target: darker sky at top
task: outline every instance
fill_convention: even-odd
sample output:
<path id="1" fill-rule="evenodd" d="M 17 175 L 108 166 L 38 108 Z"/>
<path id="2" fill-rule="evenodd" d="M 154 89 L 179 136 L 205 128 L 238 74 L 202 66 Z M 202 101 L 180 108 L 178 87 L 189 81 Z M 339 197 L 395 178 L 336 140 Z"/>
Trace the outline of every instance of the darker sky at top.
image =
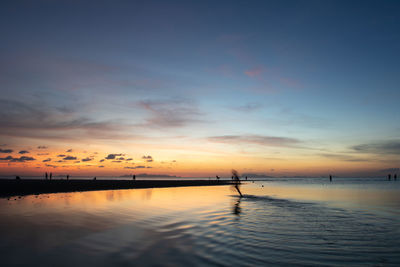
<path id="1" fill-rule="evenodd" d="M 33 1 L 3 1 L 0 10 L 0 121 L 4 127 L 0 133 L 8 136 L 19 128 L 39 129 L 34 138 L 42 137 L 46 129 L 57 131 L 56 138 L 72 129 L 91 131 L 89 137 L 103 131 L 101 138 L 116 136 L 124 131 L 130 134 L 144 129 L 158 136 L 189 136 L 204 140 L 217 140 L 212 137 L 238 136 L 237 140 L 244 140 L 248 137 L 302 140 L 312 139 L 325 148 L 341 152 L 360 145 L 373 146 L 399 140 L 400 111 L 398 107 L 400 76 L 400 1 L 50 1 Z M 19 134 L 24 135 L 31 132 L 20 130 Z"/>

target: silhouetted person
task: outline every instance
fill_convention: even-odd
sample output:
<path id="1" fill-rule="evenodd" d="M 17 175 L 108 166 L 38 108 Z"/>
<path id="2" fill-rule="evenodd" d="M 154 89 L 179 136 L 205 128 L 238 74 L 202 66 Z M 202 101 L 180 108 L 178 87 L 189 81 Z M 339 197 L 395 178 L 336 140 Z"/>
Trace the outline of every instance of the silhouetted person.
<path id="1" fill-rule="evenodd" d="M 136 180 L 136 176 L 134 174 L 132 177 L 133 180 Z"/>
<path id="2" fill-rule="evenodd" d="M 332 175 L 330 175 L 329 178 L 330 182 L 332 182 Z"/>
<path id="3" fill-rule="evenodd" d="M 220 179 L 220 178 L 217 174 L 216 177 L 217 181 L 221 180 Z"/>
<path id="4" fill-rule="evenodd" d="M 397 174 L 394 174 L 394 180 L 397 180 Z"/>
<path id="5" fill-rule="evenodd" d="M 391 174 L 388 174 L 388 179 L 390 182 L 391 178 Z"/>
<path id="6" fill-rule="evenodd" d="M 50 180 L 52 180 L 52 174 L 51 172 L 49 176 Z"/>
<path id="7" fill-rule="evenodd" d="M 69 179 L 69 175 L 68 174 L 66 178 L 67 178 L 68 181 Z"/>
<path id="8" fill-rule="evenodd" d="M 21 180 L 20 176 L 16 176 L 16 180 Z"/>
<path id="9" fill-rule="evenodd" d="M 235 183 L 234 181 L 234 186 L 235 188 L 238 192 L 240 196 L 240 197 L 244 197 L 243 196 L 239 188 L 240 182 L 240 180 L 239 175 L 237 171 L 233 169 L 232 172 L 234 179 Z"/>
<path id="10" fill-rule="evenodd" d="M 45 175 L 45 179 L 48 180 L 48 173 L 46 171 Z"/>
<path id="11" fill-rule="evenodd" d="M 231 179 L 234 180 L 234 176 L 232 176 Z"/>
<path id="12" fill-rule="evenodd" d="M 94 176 L 93 180 L 97 180 L 96 176 L 95 178 Z"/>

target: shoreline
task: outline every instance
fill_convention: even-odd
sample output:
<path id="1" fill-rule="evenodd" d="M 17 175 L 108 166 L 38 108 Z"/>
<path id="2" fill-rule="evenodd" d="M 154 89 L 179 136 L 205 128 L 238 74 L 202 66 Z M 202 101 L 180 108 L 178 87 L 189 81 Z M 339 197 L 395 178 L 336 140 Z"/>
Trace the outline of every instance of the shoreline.
<path id="1" fill-rule="evenodd" d="M 229 185 L 233 182 L 229 180 L 152 180 L 0 180 L 0 198 L 5 198 L 15 196 L 33 195 L 53 193 L 81 192 L 86 191 L 112 190 L 125 189 L 156 188 L 176 187 L 195 186 L 208 186 Z"/>

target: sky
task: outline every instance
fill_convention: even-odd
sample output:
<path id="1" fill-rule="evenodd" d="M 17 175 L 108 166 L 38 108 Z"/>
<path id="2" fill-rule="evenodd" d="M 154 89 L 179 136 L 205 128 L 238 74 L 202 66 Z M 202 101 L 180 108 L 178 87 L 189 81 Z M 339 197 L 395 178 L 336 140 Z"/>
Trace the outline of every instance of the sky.
<path id="1" fill-rule="evenodd" d="M 352 177 L 381 176 L 400 171 L 400 2 L 396 1 L 43 1 L 18 1 L 3 1 L 0 10 L 0 175 L 42 175 L 45 171 L 56 174 L 112 176 L 143 173 L 198 177 L 229 176 L 232 168 L 243 174 L 259 174 L 278 177 L 308 176 L 317 177 L 330 175 Z"/>

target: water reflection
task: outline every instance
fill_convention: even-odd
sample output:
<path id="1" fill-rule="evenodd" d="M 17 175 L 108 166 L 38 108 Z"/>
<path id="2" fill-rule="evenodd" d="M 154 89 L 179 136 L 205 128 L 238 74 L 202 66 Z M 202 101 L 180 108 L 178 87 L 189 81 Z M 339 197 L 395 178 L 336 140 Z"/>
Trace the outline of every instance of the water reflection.
<path id="1" fill-rule="evenodd" d="M 240 215 L 241 211 L 240 203 L 242 198 L 243 197 L 239 197 L 235 203 L 233 209 L 233 214 L 237 215 L 238 216 Z"/>
<path id="2" fill-rule="evenodd" d="M 122 265 L 129 266 L 140 263 L 141 266 L 151 266 L 163 264 L 174 266 L 203 265 L 244 265 L 322 265 L 328 263 L 334 265 L 362 265 L 367 263 L 373 265 L 400 265 L 400 224 L 397 213 L 379 213 L 374 207 L 386 208 L 399 201 L 399 194 L 394 195 L 393 186 L 387 190 L 375 185 L 362 189 L 356 187 L 295 184 L 264 182 L 265 183 L 243 183 L 241 189 L 244 194 L 243 199 L 229 186 L 122 190 L 53 194 L 16 198 L 12 200 L 0 199 L 0 255 L 5 265 L 69 266 L 77 265 L 114 266 Z M 368 209 L 360 210 L 354 203 L 367 203 Z M 336 205 L 338 198 L 347 205 Z"/>

